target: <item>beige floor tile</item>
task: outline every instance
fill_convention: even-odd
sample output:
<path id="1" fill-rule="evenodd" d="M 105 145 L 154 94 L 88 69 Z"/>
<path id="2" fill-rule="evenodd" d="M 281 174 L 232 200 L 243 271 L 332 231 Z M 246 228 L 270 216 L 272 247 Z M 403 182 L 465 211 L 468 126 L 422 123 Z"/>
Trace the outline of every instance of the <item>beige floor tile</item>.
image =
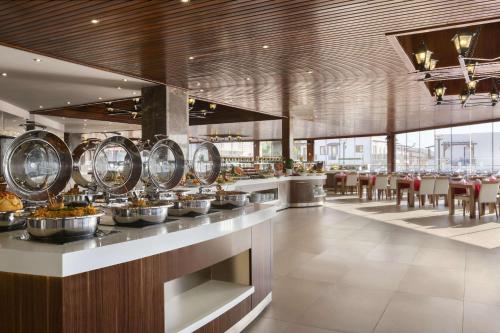
<path id="1" fill-rule="evenodd" d="M 288 333 L 340 333 L 342 332 L 323 329 L 310 326 L 306 326 L 297 324 L 289 324 L 286 328 L 285 332 Z"/>
<path id="2" fill-rule="evenodd" d="M 301 264 L 306 262 L 316 255 L 313 253 L 295 250 L 296 249 L 287 249 L 274 253 L 273 262 L 273 274 L 277 276 L 283 276 L 288 274 L 297 267 Z"/>
<path id="3" fill-rule="evenodd" d="M 393 292 L 387 291 L 345 287 L 343 288 L 336 288 L 327 293 L 322 296 L 308 308 L 302 316 L 298 317 L 297 322 L 299 324 L 346 332 L 359 333 L 369 332 L 371 333 L 391 298 Z"/>
<path id="4" fill-rule="evenodd" d="M 352 260 L 361 260 L 365 258 L 369 252 L 375 248 L 379 244 L 373 242 L 359 241 L 343 240 L 334 244 L 322 253 L 324 254 L 338 257 Z"/>
<path id="5" fill-rule="evenodd" d="M 465 293 L 464 297 L 465 301 L 476 302 L 487 304 L 500 306 L 500 274 L 498 271 L 494 272 L 482 271 L 481 272 L 468 270 L 467 268 L 465 276 Z"/>
<path id="6" fill-rule="evenodd" d="M 346 260 L 338 257 L 326 255 L 318 255 L 307 262 L 301 265 L 289 274 L 289 276 L 300 279 L 331 283 L 335 283 L 346 274 L 349 270 L 353 268 L 354 264 L 352 261 Z"/>
<path id="7" fill-rule="evenodd" d="M 339 287 L 348 286 L 359 288 L 391 290 L 397 290 L 402 280 L 409 268 L 409 265 L 396 263 L 369 261 L 361 261 L 345 274 L 338 282 Z"/>
<path id="8" fill-rule="evenodd" d="M 285 321 L 294 322 L 296 318 L 300 315 L 315 301 L 322 295 L 327 292 L 333 287 L 330 284 L 292 278 L 290 277 L 282 277 L 274 280 L 273 283 L 273 299 L 268 310 L 264 315 L 266 317 Z"/>
<path id="9" fill-rule="evenodd" d="M 414 265 L 435 267 L 438 268 L 449 268 L 464 269 L 465 265 L 465 252 L 445 249 L 425 248 L 421 248 L 417 254 L 413 263 Z"/>
<path id="10" fill-rule="evenodd" d="M 463 333 L 495 333 L 500 332 L 500 307 L 494 306 L 478 303 L 469 302 L 465 302 L 464 305 Z"/>
<path id="11" fill-rule="evenodd" d="M 457 333 L 462 331 L 462 318 L 463 304 L 461 301 L 443 298 L 415 295 L 404 293 L 397 293 L 391 300 L 388 306 L 374 332 L 381 333 Z"/>
<path id="12" fill-rule="evenodd" d="M 255 321 L 250 324 L 243 332 L 248 333 L 279 333 L 284 332 L 282 333 L 288 332 L 287 329 L 288 323 L 274 319 L 258 317 Z"/>
<path id="13" fill-rule="evenodd" d="M 411 264 L 415 258 L 419 249 L 417 246 L 408 245 L 404 245 L 390 244 L 382 243 L 369 252 L 365 259 L 376 261 L 382 261 L 393 262 L 398 263 Z"/>
<path id="14" fill-rule="evenodd" d="M 415 294 L 440 297 L 457 299 L 458 300 L 463 300 L 464 294 L 464 277 L 465 271 L 462 269 L 436 269 L 435 267 L 419 266 L 411 266 L 401 282 L 398 290 L 404 292 Z"/>

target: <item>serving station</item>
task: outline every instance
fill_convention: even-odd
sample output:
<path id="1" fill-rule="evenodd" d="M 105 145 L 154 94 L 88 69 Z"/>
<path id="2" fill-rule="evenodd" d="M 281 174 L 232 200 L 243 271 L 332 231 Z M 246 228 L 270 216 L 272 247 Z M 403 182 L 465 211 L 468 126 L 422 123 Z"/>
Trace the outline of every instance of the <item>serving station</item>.
<path id="1" fill-rule="evenodd" d="M 9 192 L 4 192 L 0 239 L 0 321 L 4 332 L 144 332 L 241 331 L 271 300 L 272 221 L 279 209 L 322 204 L 324 197 L 322 190 L 326 175 L 317 174 L 242 180 L 216 185 L 221 170 L 221 159 L 217 148 L 211 142 L 201 142 L 187 163 L 181 145 L 165 137 L 157 137 L 148 147 L 121 136 L 112 136 L 104 140 L 90 139 L 83 141 L 72 152 L 58 136 L 43 130 L 33 130 L 18 136 L 8 147 L 4 161 L 4 174 Z M 65 191 L 71 178 L 75 185 Z"/>

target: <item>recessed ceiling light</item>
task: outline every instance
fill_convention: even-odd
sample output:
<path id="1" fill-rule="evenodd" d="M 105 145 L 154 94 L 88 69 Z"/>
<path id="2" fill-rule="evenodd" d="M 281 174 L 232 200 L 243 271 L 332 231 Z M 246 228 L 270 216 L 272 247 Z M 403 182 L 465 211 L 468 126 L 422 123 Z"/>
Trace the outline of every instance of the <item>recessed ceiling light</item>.
<path id="1" fill-rule="evenodd" d="M 100 21 L 97 19 L 92 19 L 90 22 L 93 24 L 98 24 Z"/>
<path id="2" fill-rule="evenodd" d="M 191 0 L 181 0 L 182 3 L 187 3 Z"/>
<path id="3" fill-rule="evenodd" d="M 70 105 L 71 103 L 71 101 L 67 101 L 67 104 Z"/>
<path id="4" fill-rule="evenodd" d="M 267 45 L 263 45 L 262 48 L 267 49 L 270 47 Z"/>
<path id="5" fill-rule="evenodd" d="M 7 77 L 7 72 L 6 74 L 5 72 L 1 74 L 3 77 Z"/>
<path id="6" fill-rule="evenodd" d="M 41 62 L 42 60 L 39 58 L 34 58 L 33 61 L 37 62 Z"/>
<path id="7" fill-rule="evenodd" d="M 125 82 L 128 82 L 128 79 L 127 78 L 123 78 L 124 83 Z"/>
<path id="8" fill-rule="evenodd" d="M 98 100 L 102 100 L 103 98 L 102 97 L 98 97 Z"/>
<path id="9" fill-rule="evenodd" d="M 200 82 L 196 82 L 196 86 L 200 86 L 202 84 Z"/>
<path id="10" fill-rule="evenodd" d="M 311 70 L 309 70 L 308 73 L 311 74 L 314 72 Z"/>
<path id="11" fill-rule="evenodd" d="M 194 60 L 194 56 L 189 56 L 188 59 L 190 60 Z"/>
<path id="12" fill-rule="evenodd" d="M 41 109 L 44 107 L 41 105 L 38 107 Z"/>
<path id="13" fill-rule="evenodd" d="M 116 88 L 119 90 L 123 89 L 119 86 Z"/>
<path id="14" fill-rule="evenodd" d="M 132 94 L 135 95 L 138 93 L 135 91 L 133 91 Z"/>
<path id="15" fill-rule="evenodd" d="M 204 92 L 204 89 L 201 89 L 198 91 L 203 92 Z"/>
<path id="16" fill-rule="evenodd" d="M 87 119 L 84 119 L 84 122 L 87 122 Z"/>
<path id="17" fill-rule="evenodd" d="M 250 79 L 250 77 L 247 77 L 246 80 L 249 81 Z"/>

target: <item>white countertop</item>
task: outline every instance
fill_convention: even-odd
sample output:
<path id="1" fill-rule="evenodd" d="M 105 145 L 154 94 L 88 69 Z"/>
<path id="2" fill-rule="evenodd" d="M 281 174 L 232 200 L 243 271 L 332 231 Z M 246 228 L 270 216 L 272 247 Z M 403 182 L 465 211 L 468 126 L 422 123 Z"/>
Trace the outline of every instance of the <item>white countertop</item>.
<path id="1" fill-rule="evenodd" d="M 194 218 L 179 218 L 179 220 L 159 225 L 142 228 L 130 228 L 107 226 L 99 226 L 103 230 L 116 230 L 120 232 L 97 239 L 82 240 L 60 245 L 15 239 L 25 231 L 16 231 L 0 233 L 0 272 L 6 272 L 59 277 L 63 277 L 130 261 L 165 252 L 223 236 L 255 225 L 273 217 L 276 213 L 277 208 L 270 205 L 257 204 L 234 210 L 221 210 L 217 213 L 207 215 Z M 102 224 L 112 223 L 110 216 L 104 216 Z"/>

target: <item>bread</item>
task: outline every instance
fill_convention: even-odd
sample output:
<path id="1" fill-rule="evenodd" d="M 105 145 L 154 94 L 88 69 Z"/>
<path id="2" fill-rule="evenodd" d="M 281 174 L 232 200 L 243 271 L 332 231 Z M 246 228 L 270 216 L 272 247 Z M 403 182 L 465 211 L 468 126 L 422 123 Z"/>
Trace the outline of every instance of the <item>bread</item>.
<path id="1" fill-rule="evenodd" d="M 10 192 L 6 191 L 0 191 L 0 211 L 3 212 L 16 211 L 24 208 L 21 199 L 14 194 Z"/>

